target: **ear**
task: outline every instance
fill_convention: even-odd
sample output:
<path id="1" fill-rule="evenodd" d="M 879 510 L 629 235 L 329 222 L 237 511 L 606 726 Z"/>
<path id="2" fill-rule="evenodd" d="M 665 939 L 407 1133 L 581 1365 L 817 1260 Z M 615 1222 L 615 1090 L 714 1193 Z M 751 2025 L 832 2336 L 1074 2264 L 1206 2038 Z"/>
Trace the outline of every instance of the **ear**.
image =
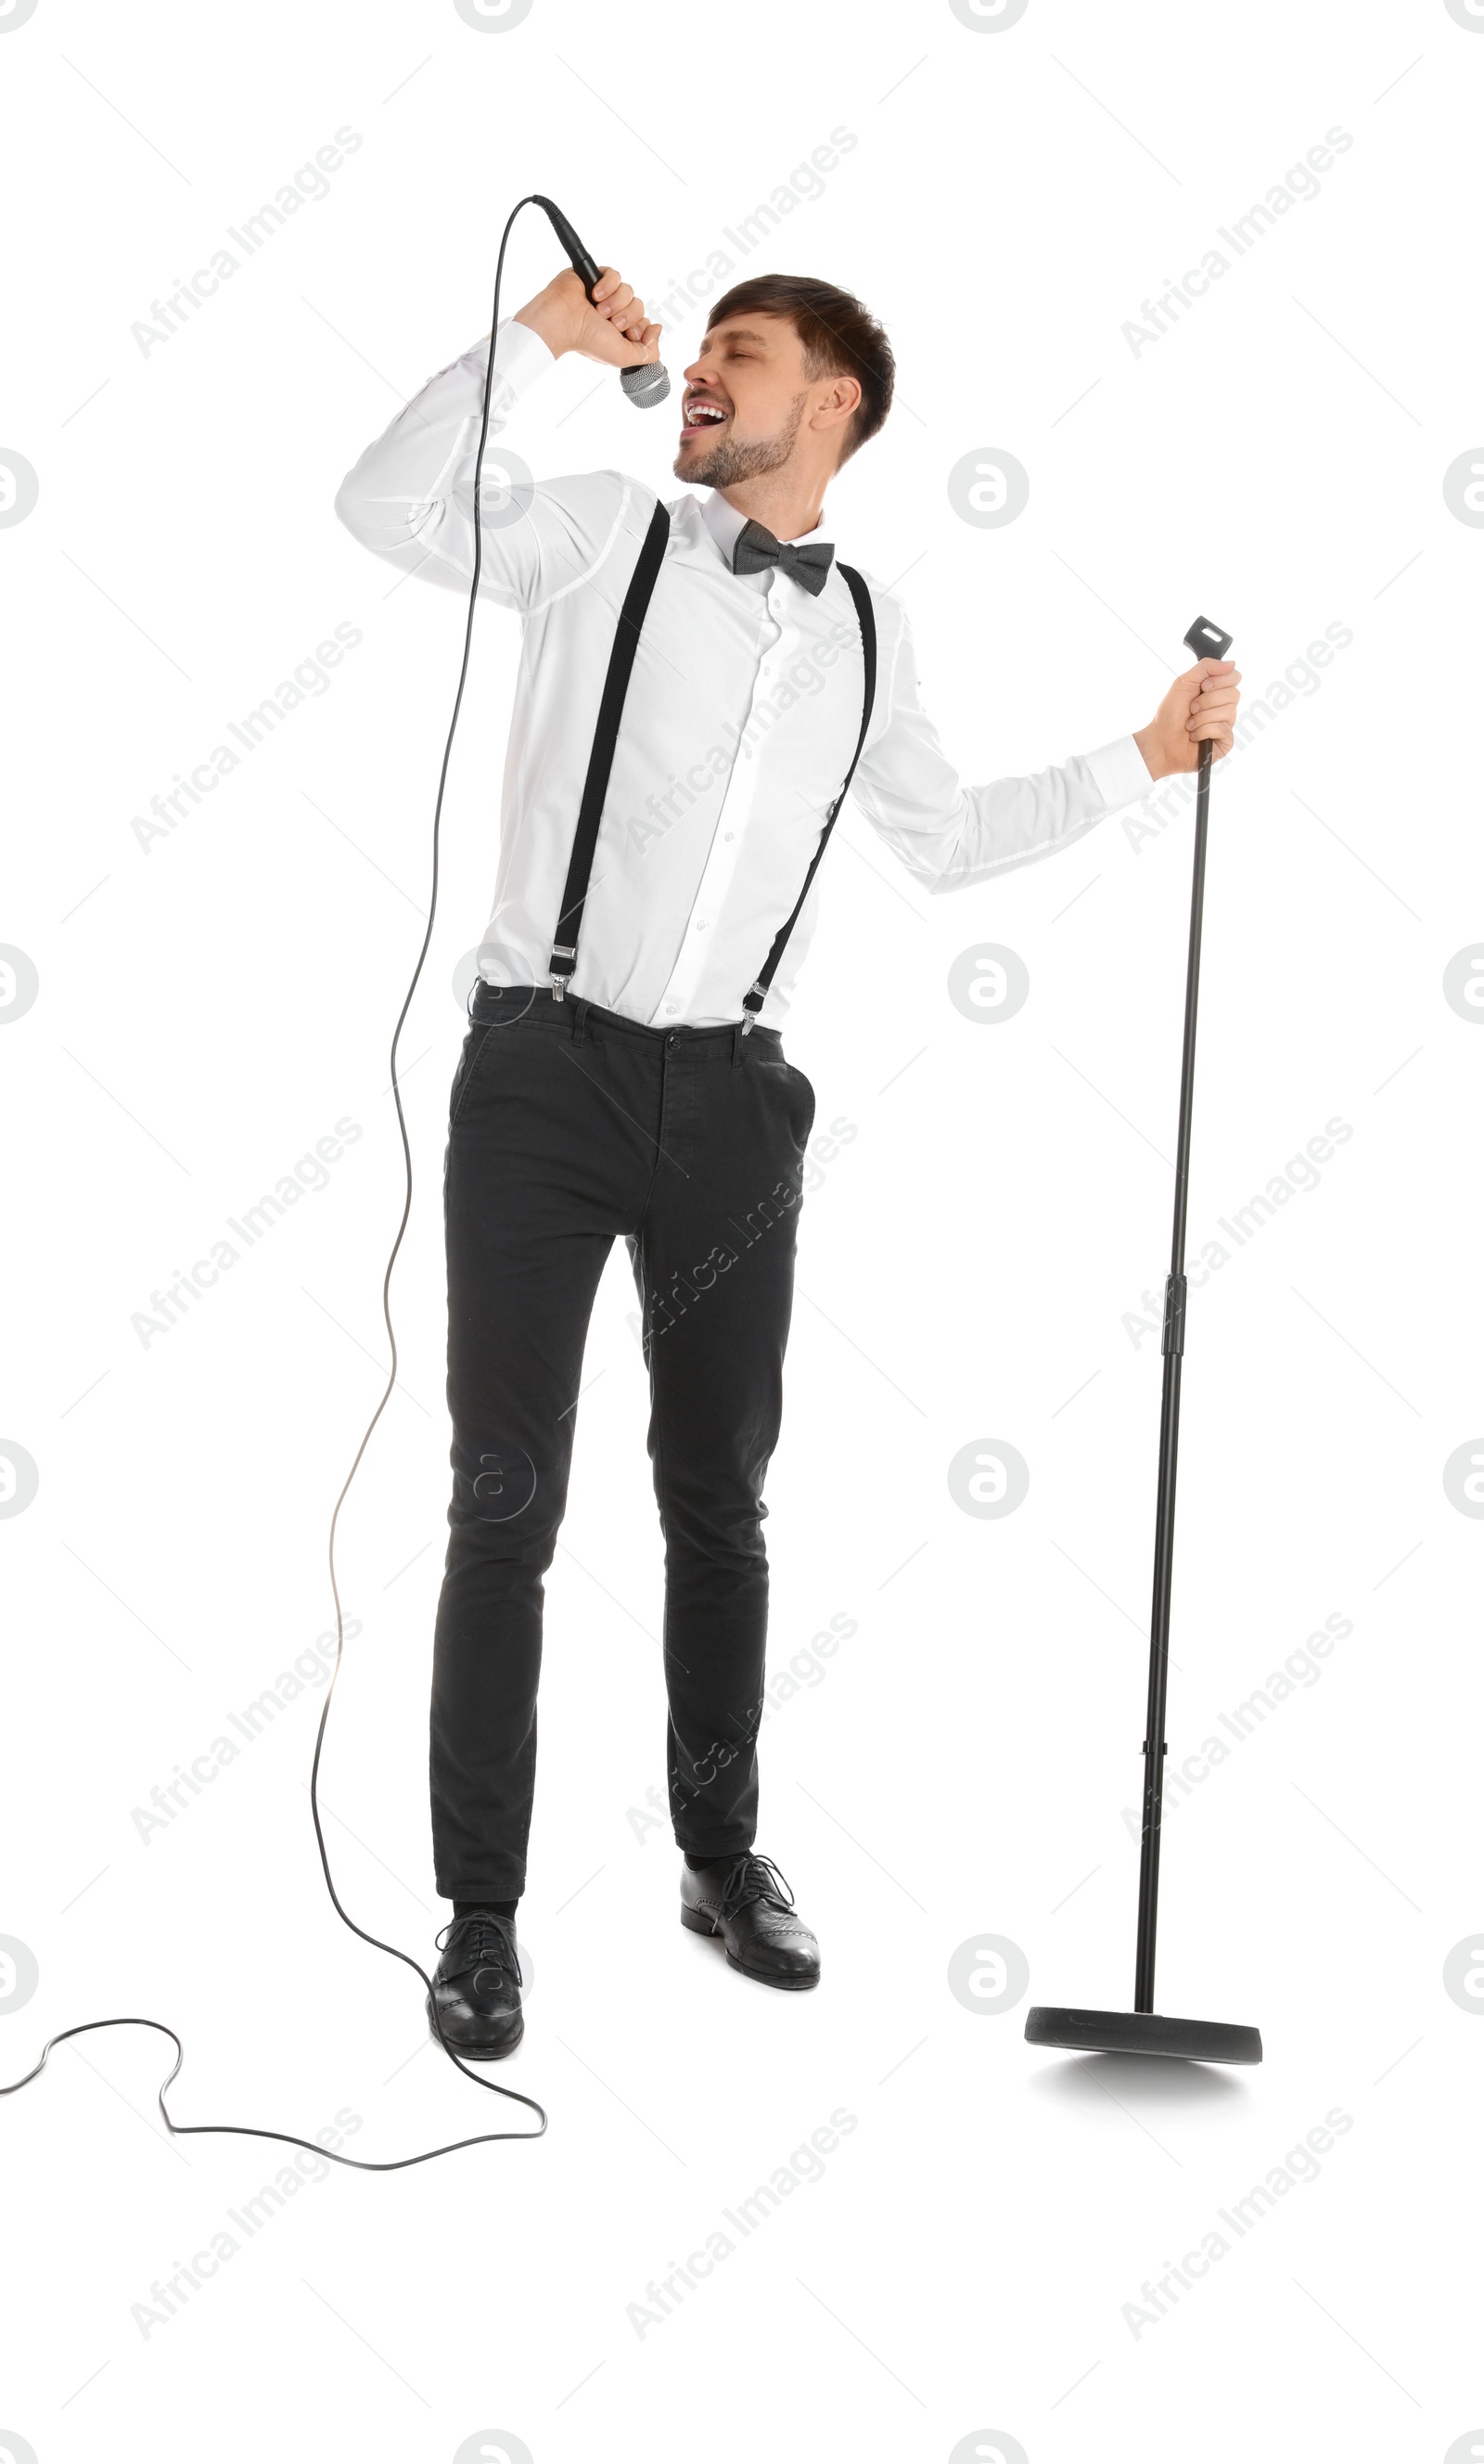
<path id="1" fill-rule="evenodd" d="M 836 374 L 830 378 L 811 417 L 810 427 L 824 432 L 837 431 L 846 426 L 862 399 L 863 389 L 859 380 L 847 374 Z"/>

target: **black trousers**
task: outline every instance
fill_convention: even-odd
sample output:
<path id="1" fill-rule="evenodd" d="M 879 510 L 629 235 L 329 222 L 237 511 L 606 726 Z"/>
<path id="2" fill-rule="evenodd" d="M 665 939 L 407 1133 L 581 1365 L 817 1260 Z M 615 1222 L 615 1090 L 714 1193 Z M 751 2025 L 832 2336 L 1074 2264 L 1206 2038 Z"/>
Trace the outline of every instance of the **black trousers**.
<path id="1" fill-rule="evenodd" d="M 544 1582 L 565 1507 L 584 1342 L 595 1294 L 613 1239 L 626 1240 L 638 1288 L 651 1399 L 648 1443 L 666 1551 L 664 1668 L 668 1701 L 667 1788 L 677 1841 L 688 1853 L 720 1858 L 753 1844 L 768 1594 L 762 1485 L 778 1432 L 803 1163 L 816 1097 L 773 1029 L 655 1029 L 547 989 L 479 987 L 453 1088 L 446 1172 L 449 1408 L 453 1425 L 450 1534 L 435 1635 L 429 1772 L 438 1891 L 448 1899 L 513 1898 L 523 1890 L 535 1775 Z"/>

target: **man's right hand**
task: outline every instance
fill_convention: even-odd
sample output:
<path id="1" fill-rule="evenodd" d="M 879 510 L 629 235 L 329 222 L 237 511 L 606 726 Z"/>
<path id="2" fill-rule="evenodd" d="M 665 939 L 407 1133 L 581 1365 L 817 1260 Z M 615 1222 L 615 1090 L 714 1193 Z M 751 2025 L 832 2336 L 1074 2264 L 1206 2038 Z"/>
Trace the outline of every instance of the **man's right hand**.
<path id="1" fill-rule="evenodd" d="M 606 365 L 621 367 L 658 361 L 661 325 L 647 320 L 643 302 L 613 268 L 603 268 L 591 303 L 579 278 L 572 269 L 562 270 L 514 319 L 538 333 L 556 357 L 574 351 Z"/>

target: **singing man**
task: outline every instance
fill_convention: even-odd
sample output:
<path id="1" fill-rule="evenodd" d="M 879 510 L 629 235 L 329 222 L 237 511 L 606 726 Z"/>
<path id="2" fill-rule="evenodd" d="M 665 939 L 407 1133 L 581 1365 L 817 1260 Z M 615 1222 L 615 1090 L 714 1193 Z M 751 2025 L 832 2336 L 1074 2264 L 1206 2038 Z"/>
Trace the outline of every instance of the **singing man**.
<path id="1" fill-rule="evenodd" d="M 638 1288 L 650 1397 L 648 1446 L 665 1545 L 668 1800 L 680 1851 L 681 1923 L 720 1941 L 733 1969 L 772 1988 L 813 1988 L 820 1952 L 775 1864 L 755 1850 L 768 1595 L 763 1484 L 777 1439 L 802 1177 L 816 1097 L 779 1032 L 816 924 L 818 865 L 846 782 L 871 826 L 929 893 L 965 890 L 1063 847 L 1164 778 L 1231 750 L 1240 678 L 1230 661 L 1204 660 L 1175 680 L 1146 727 L 1036 776 L 962 785 L 920 704 L 907 616 L 894 594 L 841 561 L 821 528 L 829 480 L 884 426 L 895 367 L 885 332 L 856 297 L 815 278 L 764 275 L 721 297 L 685 383 L 673 500 L 611 469 L 483 494 L 481 590 L 523 624 L 494 894 L 451 1099 L 445 1178 L 453 1496 L 434 1648 L 429 1770 L 437 1888 L 453 1905 L 433 1987 L 444 2036 L 466 2056 L 497 2059 L 519 2043 L 523 2026 L 515 1936 L 533 1800 L 544 1583 L 564 1511 L 588 1319 L 612 1242 L 624 1240 Z M 336 505 L 353 535 L 399 568 L 468 594 L 473 572 L 475 456 L 484 400 L 488 340 L 431 381 L 350 472 Z M 589 297 L 565 270 L 497 332 L 490 407 L 492 436 L 563 355 L 619 367 L 657 359 L 661 329 L 611 268 Z"/>

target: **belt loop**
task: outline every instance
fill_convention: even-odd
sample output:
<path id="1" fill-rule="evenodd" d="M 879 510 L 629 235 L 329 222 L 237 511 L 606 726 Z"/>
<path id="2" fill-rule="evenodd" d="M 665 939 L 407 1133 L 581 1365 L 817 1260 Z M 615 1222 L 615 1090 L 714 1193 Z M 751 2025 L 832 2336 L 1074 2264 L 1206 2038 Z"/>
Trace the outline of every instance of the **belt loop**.
<path id="1" fill-rule="evenodd" d="M 587 1000 L 574 997 L 573 1001 L 574 1022 L 573 1044 L 577 1046 L 584 1045 L 588 1012 L 591 1005 Z"/>
<path id="2" fill-rule="evenodd" d="M 743 1040 L 745 1029 L 739 1021 L 733 1027 L 732 1047 L 732 1068 L 739 1069 L 743 1067 L 744 1047 Z"/>

